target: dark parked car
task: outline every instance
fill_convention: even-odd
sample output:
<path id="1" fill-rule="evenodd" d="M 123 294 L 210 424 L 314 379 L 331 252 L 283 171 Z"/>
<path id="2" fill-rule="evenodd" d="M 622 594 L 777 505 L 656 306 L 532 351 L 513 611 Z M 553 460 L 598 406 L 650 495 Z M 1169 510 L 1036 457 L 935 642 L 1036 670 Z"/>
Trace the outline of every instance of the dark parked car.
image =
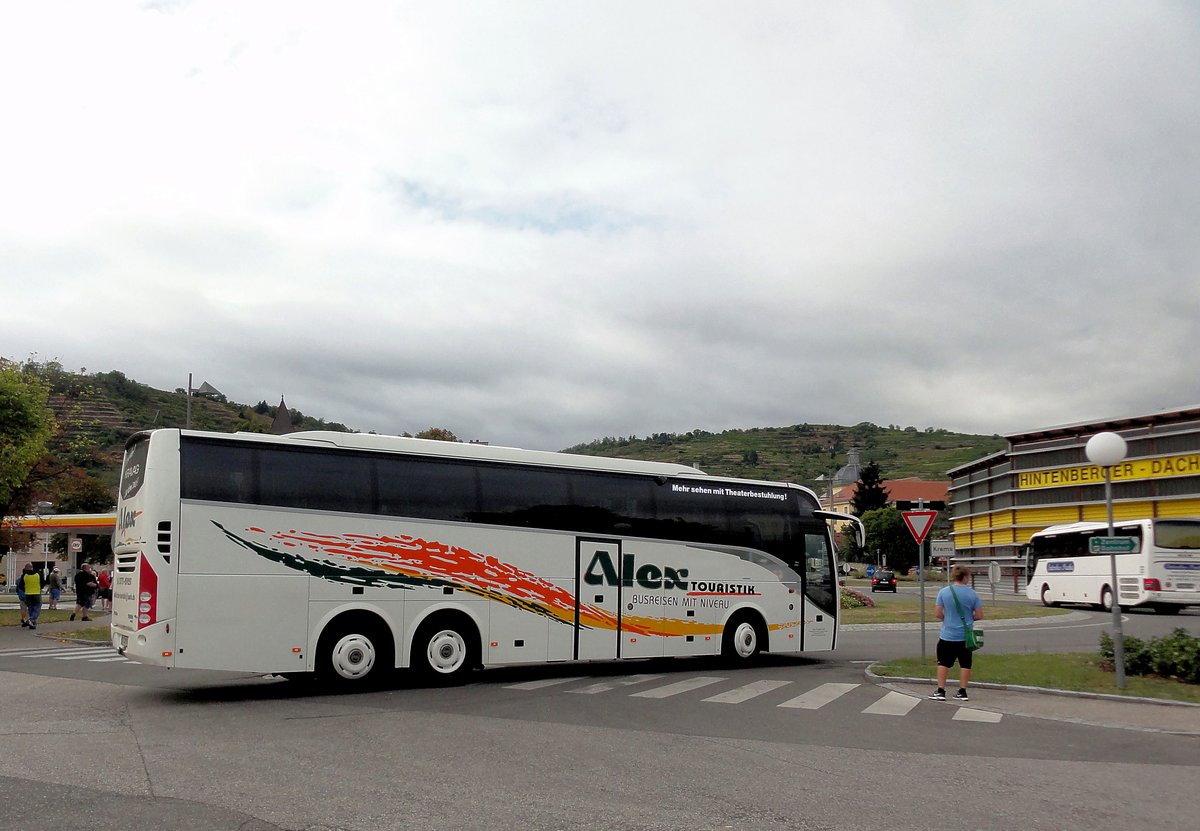
<path id="1" fill-rule="evenodd" d="M 890 571 L 876 571 L 871 580 L 871 589 L 872 593 L 879 591 L 886 591 L 897 592 L 897 582 L 894 572 Z"/>

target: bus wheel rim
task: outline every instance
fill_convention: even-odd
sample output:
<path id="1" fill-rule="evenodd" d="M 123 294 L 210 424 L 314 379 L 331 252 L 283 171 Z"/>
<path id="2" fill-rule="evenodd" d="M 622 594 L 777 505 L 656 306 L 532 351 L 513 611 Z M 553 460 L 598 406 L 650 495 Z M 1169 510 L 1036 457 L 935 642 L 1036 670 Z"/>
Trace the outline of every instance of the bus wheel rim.
<path id="1" fill-rule="evenodd" d="M 362 635 L 352 634 L 341 637 L 334 646 L 331 655 L 333 669 L 340 677 L 350 680 L 362 678 L 370 673 L 376 662 L 376 651 L 370 639 Z"/>
<path id="2" fill-rule="evenodd" d="M 753 625 L 747 622 L 741 622 L 735 630 L 734 639 L 734 647 L 739 657 L 744 658 L 749 658 L 755 654 L 757 647 L 757 633 Z"/>
<path id="3" fill-rule="evenodd" d="M 436 672 L 442 674 L 450 674 L 460 669 L 467 660 L 467 646 L 465 640 L 458 632 L 451 630 L 442 630 L 433 635 L 429 641 L 426 653 L 430 667 Z"/>

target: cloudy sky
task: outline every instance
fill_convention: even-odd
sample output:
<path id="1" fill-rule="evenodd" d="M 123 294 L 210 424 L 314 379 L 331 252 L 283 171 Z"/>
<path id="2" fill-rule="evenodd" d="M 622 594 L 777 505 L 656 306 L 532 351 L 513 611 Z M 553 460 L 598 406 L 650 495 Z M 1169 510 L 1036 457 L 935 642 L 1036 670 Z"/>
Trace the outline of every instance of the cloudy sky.
<path id="1" fill-rule="evenodd" d="M 387 434 L 443 426 L 462 438 L 551 450 L 609 435 L 858 421 L 994 433 L 1200 404 L 1200 8 L 1189 2 L 466 2 L 12 2 L 0 4 L 0 357 L 58 359 L 69 369 L 115 370 L 162 389 L 209 381 L 234 401 L 280 400 L 308 414 Z"/>

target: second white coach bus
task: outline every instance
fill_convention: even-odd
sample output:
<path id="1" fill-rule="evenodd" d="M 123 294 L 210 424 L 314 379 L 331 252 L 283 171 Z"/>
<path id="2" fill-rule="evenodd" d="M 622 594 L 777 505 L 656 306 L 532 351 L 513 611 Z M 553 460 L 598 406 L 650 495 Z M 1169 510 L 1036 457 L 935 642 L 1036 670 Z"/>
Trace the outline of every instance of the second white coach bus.
<path id="1" fill-rule="evenodd" d="M 134 660 L 163 666 L 316 676 L 343 686 L 363 685 L 397 668 L 412 668 L 441 679 L 457 679 L 476 666 L 504 664 L 718 654 L 745 661 L 764 651 L 790 653 L 833 650 L 838 634 L 839 594 L 831 521 L 854 518 L 822 512 L 814 493 L 797 485 L 720 478 L 683 466 L 373 435 L 315 432 L 286 435 L 220 434 L 165 429 L 137 434 L 126 444 L 114 545 L 113 646 Z"/>
<path id="2" fill-rule="evenodd" d="M 1200 605 L 1200 519 L 1164 518 L 1156 519 L 1121 520 L 1114 523 L 1114 535 L 1135 538 L 1137 548 L 1132 552 L 1115 555 L 1119 603 L 1122 608 L 1149 607 L 1162 614 L 1174 614 L 1189 605 Z M 1088 540 L 1109 534 L 1106 522 L 1081 522 L 1049 527 L 1032 535 L 1026 550 L 1028 574 L 1027 596 L 1049 606 L 1059 603 L 1089 603 L 1107 610 L 1113 605 L 1112 568 L 1109 554 L 1091 554 Z"/>

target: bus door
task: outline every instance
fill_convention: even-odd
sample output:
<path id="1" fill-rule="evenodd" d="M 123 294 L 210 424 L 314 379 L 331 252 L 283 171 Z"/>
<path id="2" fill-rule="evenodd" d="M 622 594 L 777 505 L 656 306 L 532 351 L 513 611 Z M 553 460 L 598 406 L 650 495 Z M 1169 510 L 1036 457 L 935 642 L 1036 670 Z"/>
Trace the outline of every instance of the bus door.
<path id="1" fill-rule="evenodd" d="M 801 650 L 833 650 L 840 596 L 835 573 L 833 553 L 828 534 L 822 528 L 819 532 L 806 529 L 804 536 L 805 547 L 803 569 L 804 580 L 803 623 Z"/>
<path id="2" fill-rule="evenodd" d="M 619 541 L 576 538 L 575 632 L 574 658 L 578 660 L 609 659 L 619 657 L 620 630 L 621 548 Z"/>

